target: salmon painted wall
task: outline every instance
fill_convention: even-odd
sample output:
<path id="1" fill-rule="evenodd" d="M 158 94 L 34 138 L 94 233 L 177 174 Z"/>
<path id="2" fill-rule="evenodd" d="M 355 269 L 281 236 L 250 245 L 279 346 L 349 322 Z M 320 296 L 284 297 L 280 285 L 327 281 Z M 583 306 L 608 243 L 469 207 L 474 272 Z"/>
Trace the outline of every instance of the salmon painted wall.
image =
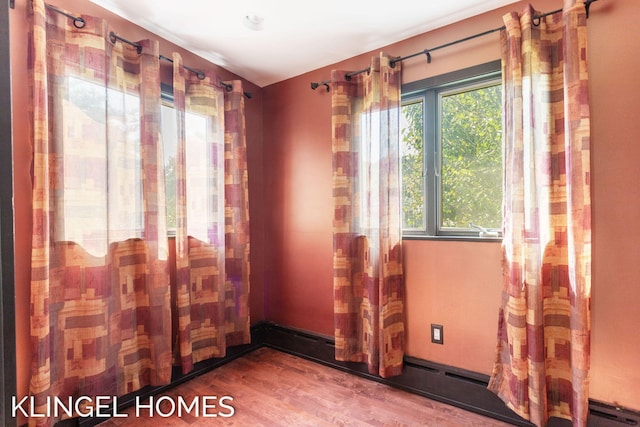
<path id="1" fill-rule="evenodd" d="M 640 80 L 636 77 L 640 64 L 640 28 L 636 21 L 640 14 L 640 3 L 636 0 L 599 1 L 592 6 L 589 22 L 590 86 L 592 110 L 593 225 L 594 229 L 591 398 L 640 411 L 640 302 L 640 228 L 637 223 L 640 216 L 640 130 L 637 117 L 640 113 Z M 329 78 L 331 69 L 360 70 L 368 65 L 370 54 L 365 54 L 264 88 L 264 156 L 266 236 L 270 248 L 266 254 L 265 315 L 267 319 L 283 325 L 328 335 L 333 335 L 332 280 L 332 223 L 330 96 L 322 87 L 312 92 L 309 84 Z M 496 339 L 497 317 L 501 294 L 500 243 L 422 240 L 404 242 L 407 297 L 407 353 L 412 356 L 487 374 L 491 373 Z M 404 83 L 499 59 L 499 37 L 494 34 L 433 53 L 431 65 L 422 56 L 403 62 Z M 501 15 L 514 10 L 520 12 L 526 3 L 519 3 L 457 23 L 380 49 L 392 55 L 403 56 L 502 25 Z M 432 322 L 444 325 L 444 345 L 430 344 L 429 326 Z M 532 3 L 541 11 L 550 11 L 563 7 L 559 0 L 540 0 Z"/>
<path id="2" fill-rule="evenodd" d="M 26 57 L 28 23 L 26 17 L 26 1 L 17 1 L 15 9 L 10 11 L 10 24 L 13 98 L 15 227 L 15 264 L 17 359 L 17 390 L 20 398 L 28 393 L 30 358 L 29 327 L 29 299 L 31 231 L 31 179 L 30 175 L 32 146 L 29 141 L 28 88 Z M 251 225 L 251 308 L 252 324 L 264 320 L 263 304 L 264 248 L 264 220 L 261 213 L 263 203 L 262 176 L 263 171 L 262 120 L 262 89 L 251 83 L 244 81 L 244 89 L 252 93 L 252 99 L 245 99 L 246 113 L 246 131 L 248 148 L 249 185 Z M 134 25 L 85 0 L 58 0 L 55 5 L 77 15 L 84 14 L 106 18 L 118 34 L 130 40 L 153 38 L 160 40 L 160 53 L 170 58 L 173 51 L 181 53 L 185 64 L 196 69 L 214 69 L 223 80 L 234 80 L 237 76 Z M 170 63 L 161 61 L 165 77 L 171 78 Z"/>

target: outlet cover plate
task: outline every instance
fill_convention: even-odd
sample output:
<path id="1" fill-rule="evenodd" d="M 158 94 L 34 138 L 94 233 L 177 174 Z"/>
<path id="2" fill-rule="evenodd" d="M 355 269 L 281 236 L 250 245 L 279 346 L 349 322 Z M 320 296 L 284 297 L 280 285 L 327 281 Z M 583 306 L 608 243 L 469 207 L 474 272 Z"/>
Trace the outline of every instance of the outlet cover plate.
<path id="1" fill-rule="evenodd" d="M 444 344 L 443 335 L 443 325 L 435 324 L 431 324 L 431 342 L 433 343 L 440 344 Z"/>

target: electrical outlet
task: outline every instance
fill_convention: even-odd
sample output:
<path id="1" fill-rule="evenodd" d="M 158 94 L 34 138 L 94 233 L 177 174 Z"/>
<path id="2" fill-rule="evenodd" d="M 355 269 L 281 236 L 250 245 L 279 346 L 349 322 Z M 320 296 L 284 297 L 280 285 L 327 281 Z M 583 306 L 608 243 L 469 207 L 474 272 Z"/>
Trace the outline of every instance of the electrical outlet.
<path id="1" fill-rule="evenodd" d="M 433 343 L 440 344 L 444 344 L 443 339 L 443 325 L 433 324 L 431 324 L 431 342 Z"/>

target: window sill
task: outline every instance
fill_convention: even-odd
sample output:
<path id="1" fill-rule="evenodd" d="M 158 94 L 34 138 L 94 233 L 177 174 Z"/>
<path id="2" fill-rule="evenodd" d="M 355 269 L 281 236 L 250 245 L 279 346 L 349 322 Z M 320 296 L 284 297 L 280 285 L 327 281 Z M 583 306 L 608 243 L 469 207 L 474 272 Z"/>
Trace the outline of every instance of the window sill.
<path id="1" fill-rule="evenodd" d="M 417 240 L 440 241 L 472 242 L 495 243 L 502 243 L 502 237 L 490 237 L 468 236 L 461 236 L 443 235 L 439 236 L 423 235 L 413 234 L 411 235 L 403 235 L 402 238 L 403 241 Z"/>

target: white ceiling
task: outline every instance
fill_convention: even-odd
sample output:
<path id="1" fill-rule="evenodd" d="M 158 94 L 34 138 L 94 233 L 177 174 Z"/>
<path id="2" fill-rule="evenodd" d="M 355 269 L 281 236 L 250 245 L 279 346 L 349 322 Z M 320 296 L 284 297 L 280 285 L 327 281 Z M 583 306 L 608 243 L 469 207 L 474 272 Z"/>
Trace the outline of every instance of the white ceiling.
<path id="1" fill-rule="evenodd" d="M 305 0 L 233 0 L 229 1 L 203 0 L 184 0 L 180 2 L 165 0 L 90 0 L 95 3 L 160 36 L 262 87 L 287 79 L 452 23 L 515 2 L 514 0 L 391 0 L 392 8 L 383 8 L 380 3 L 364 0 L 320 0 L 313 2 Z M 262 31 L 248 30 L 242 22 L 246 15 L 258 15 L 264 18 Z"/>

